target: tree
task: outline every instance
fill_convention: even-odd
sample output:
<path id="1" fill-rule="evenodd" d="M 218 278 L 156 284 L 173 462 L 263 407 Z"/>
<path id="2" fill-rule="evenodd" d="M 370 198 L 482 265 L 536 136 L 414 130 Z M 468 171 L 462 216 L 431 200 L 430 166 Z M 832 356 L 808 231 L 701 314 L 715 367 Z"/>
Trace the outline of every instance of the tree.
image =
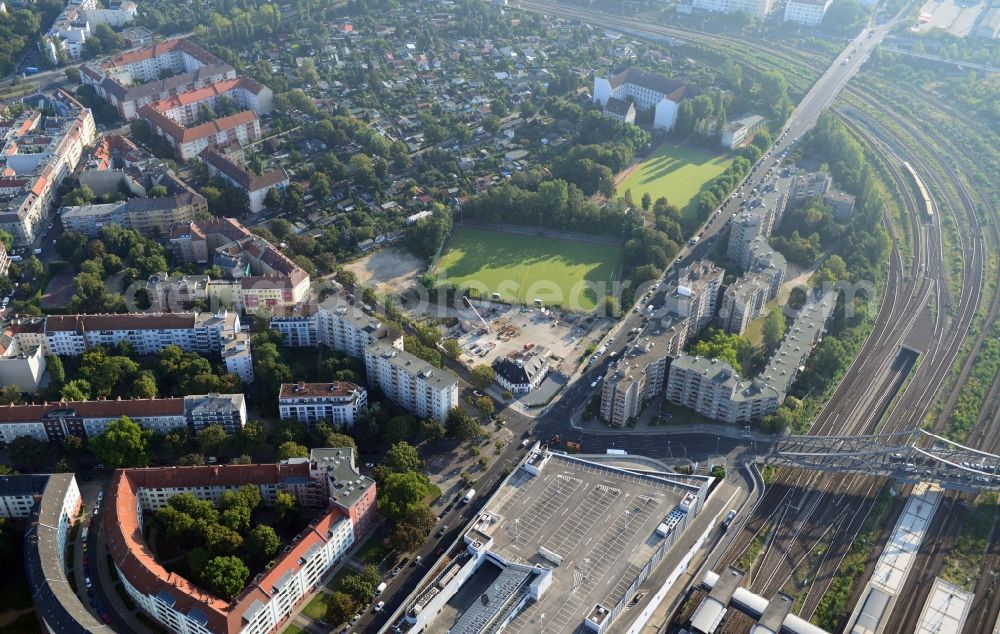
<path id="1" fill-rule="evenodd" d="M 210 455 L 217 455 L 222 445 L 227 439 L 227 435 L 224 428 L 219 424 L 213 424 L 207 426 L 198 432 L 196 438 L 197 443 L 203 454 Z"/>
<path id="2" fill-rule="evenodd" d="M 394 472 L 419 471 L 424 464 L 414 447 L 405 441 L 400 441 L 392 445 L 382 461 L 382 465 Z"/>
<path id="3" fill-rule="evenodd" d="M 221 515 L 221 520 L 223 525 L 236 532 L 242 534 L 249 530 L 251 512 L 249 507 L 244 505 L 236 505 L 223 511 Z"/>
<path id="4" fill-rule="evenodd" d="M 459 343 L 456 339 L 447 338 L 447 339 L 442 340 L 441 344 L 444 349 L 445 354 L 451 359 L 455 360 L 459 358 L 461 354 L 461 347 Z"/>
<path id="5" fill-rule="evenodd" d="M 330 596 L 327 605 L 326 620 L 331 623 L 338 624 L 346 622 L 350 619 L 355 612 L 355 603 L 353 598 L 350 594 L 340 591 L 333 591 Z"/>
<path id="6" fill-rule="evenodd" d="M 30 436 L 19 436 L 12 441 L 9 446 L 9 456 L 14 467 L 21 472 L 34 472 L 47 463 L 49 459 L 50 449 L 48 444 Z"/>
<path id="7" fill-rule="evenodd" d="M 392 536 L 393 545 L 398 549 L 405 552 L 417 550 L 437 522 L 437 517 L 428 505 L 422 505 L 414 508 L 407 517 L 397 522 L 393 527 Z"/>
<path id="8" fill-rule="evenodd" d="M 298 503 L 294 496 L 285 492 L 278 492 L 275 497 L 275 514 L 278 520 L 280 521 L 284 519 L 297 509 Z"/>
<path id="9" fill-rule="evenodd" d="M 204 454 L 198 453 L 188 453 L 181 456 L 177 459 L 175 464 L 178 466 L 206 466 L 208 463 L 207 459 Z"/>
<path id="10" fill-rule="evenodd" d="M 380 489 L 380 495 L 377 503 L 379 512 L 384 516 L 394 521 L 401 521 L 421 505 L 425 505 L 423 500 L 427 493 L 429 481 L 426 476 L 412 471 L 403 473 L 391 473 L 385 479 Z"/>
<path id="11" fill-rule="evenodd" d="M 495 411 L 495 404 L 492 398 L 485 395 L 476 399 L 475 405 L 484 416 L 491 417 Z"/>
<path id="12" fill-rule="evenodd" d="M 651 194 L 647 191 L 648 192 L 644 192 L 641 198 L 641 206 L 644 211 L 649 211 L 652 200 Z"/>
<path id="13" fill-rule="evenodd" d="M 280 191 L 276 188 L 271 188 L 266 193 L 264 201 L 264 205 L 267 210 L 273 212 L 281 208 L 282 201 Z"/>
<path id="14" fill-rule="evenodd" d="M 763 326 L 763 339 L 765 346 L 769 349 L 774 349 L 779 345 L 783 338 L 787 327 L 785 317 L 780 307 L 772 310 L 765 319 Z"/>
<path id="15" fill-rule="evenodd" d="M 359 574 L 351 574 L 344 578 L 341 583 L 342 591 L 354 599 L 356 604 L 368 604 L 374 596 L 375 590 L 378 584 L 372 584 Z"/>
<path id="16" fill-rule="evenodd" d="M 450 410 L 447 418 L 446 425 L 449 434 L 463 440 L 470 440 L 477 437 L 481 431 L 479 424 L 462 409 L 457 407 Z"/>
<path id="17" fill-rule="evenodd" d="M 485 365 L 477 365 L 470 370 L 470 381 L 477 387 L 482 390 L 486 389 L 493 383 L 495 376 L 492 367 Z"/>
<path id="18" fill-rule="evenodd" d="M 309 451 L 307 447 L 293 441 L 288 441 L 281 444 L 278 448 L 276 455 L 276 460 L 280 461 L 295 458 L 307 458 L 309 455 Z"/>
<path id="19" fill-rule="evenodd" d="M 236 552 L 243 545 L 243 540 L 240 534 L 228 527 L 218 523 L 199 522 L 199 527 L 207 549 L 214 555 L 224 555 Z"/>
<path id="20" fill-rule="evenodd" d="M 185 539 L 192 534 L 196 525 L 194 520 L 191 516 L 168 505 L 156 512 L 154 517 L 156 523 L 169 539 L 174 540 L 181 540 Z"/>
<path id="21" fill-rule="evenodd" d="M 217 556 L 206 564 L 201 572 L 201 578 L 211 589 L 225 599 L 230 599 L 242 591 L 249 576 L 249 569 L 239 558 L 232 556 Z"/>
<path id="22" fill-rule="evenodd" d="M 0 404 L 16 404 L 22 399 L 22 391 L 17 385 L 9 384 L 0 388 Z"/>
<path id="23" fill-rule="evenodd" d="M 262 561 L 268 561 L 277 553 L 281 546 L 281 542 L 274 529 L 270 526 L 261 524 L 253 528 L 247 536 L 247 547 L 252 556 Z"/>
<path id="24" fill-rule="evenodd" d="M 447 432 L 444 426 L 439 422 L 433 419 L 422 422 L 420 430 L 420 437 L 427 442 L 433 444 L 443 439 Z"/>
<path id="25" fill-rule="evenodd" d="M 126 416 L 122 416 L 108 425 L 104 432 L 90 439 L 89 444 L 90 449 L 107 468 L 137 467 L 144 467 L 148 465 L 150 460 L 149 440 L 153 432 L 149 430 L 145 430 Z"/>
<path id="26" fill-rule="evenodd" d="M 141 372 L 132 385 L 131 394 L 133 398 L 137 398 L 152 399 L 157 398 L 158 392 L 155 376 L 149 370 Z"/>

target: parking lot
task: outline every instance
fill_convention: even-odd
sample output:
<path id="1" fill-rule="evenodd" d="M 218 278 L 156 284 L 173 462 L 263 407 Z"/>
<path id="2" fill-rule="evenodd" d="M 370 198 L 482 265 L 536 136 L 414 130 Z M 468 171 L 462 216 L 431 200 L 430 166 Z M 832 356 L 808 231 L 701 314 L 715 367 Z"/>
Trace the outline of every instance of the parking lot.
<path id="1" fill-rule="evenodd" d="M 501 524 L 492 534 L 495 551 L 509 561 L 551 567 L 558 561 L 552 586 L 542 598 L 517 616 L 508 627 L 513 632 L 537 632 L 544 621 L 544 631 L 568 632 L 577 630 L 585 617 L 596 604 L 613 607 L 621 600 L 661 542 L 655 531 L 658 525 L 682 498 L 680 490 L 664 482 L 615 470 L 553 457 L 545 468 L 551 474 L 539 479 L 522 471 L 513 478 L 485 512 L 499 516 Z"/>

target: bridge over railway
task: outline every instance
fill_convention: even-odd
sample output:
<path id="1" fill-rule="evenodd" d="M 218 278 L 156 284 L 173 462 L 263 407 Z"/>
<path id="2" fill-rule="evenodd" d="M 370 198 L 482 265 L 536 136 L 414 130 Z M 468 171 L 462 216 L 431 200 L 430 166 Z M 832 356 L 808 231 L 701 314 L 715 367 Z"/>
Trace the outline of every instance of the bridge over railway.
<path id="1" fill-rule="evenodd" d="M 933 482 L 945 488 L 963 491 L 1000 490 L 1000 456 L 973 449 L 920 429 L 908 431 L 858 436 L 788 436 L 776 440 L 768 446 L 757 443 L 763 461 L 772 464 L 822 471 L 829 471 L 889 477 L 906 483 Z"/>

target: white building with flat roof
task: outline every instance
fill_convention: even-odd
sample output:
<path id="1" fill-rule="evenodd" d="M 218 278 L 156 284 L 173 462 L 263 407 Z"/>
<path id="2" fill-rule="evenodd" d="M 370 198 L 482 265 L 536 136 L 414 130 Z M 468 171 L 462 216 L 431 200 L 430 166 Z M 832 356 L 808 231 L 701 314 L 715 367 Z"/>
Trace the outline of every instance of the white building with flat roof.
<path id="1" fill-rule="evenodd" d="M 823 21 L 825 14 L 833 0 L 788 0 L 786 4 L 784 15 L 784 21 L 789 22 L 795 22 L 807 26 L 814 26 L 818 25 Z"/>
<path id="2" fill-rule="evenodd" d="M 310 383 L 302 382 L 281 384 L 278 401 L 280 417 L 284 420 L 296 420 L 310 426 L 321 421 L 348 428 L 353 427 L 358 415 L 367 404 L 367 390 L 353 383 L 341 381 Z"/>
<path id="3" fill-rule="evenodd" d="M 448 370 L 437 368 L 413 355 L 383 342 L 377 342 L 366 348 L 364 354 L 368 382 L 370 387 L 377 386 L 386 397 L 423 418 L 432 418 L 444 423 L 450 410 L 459 405 L 458 388 L 458 377 Z"/>

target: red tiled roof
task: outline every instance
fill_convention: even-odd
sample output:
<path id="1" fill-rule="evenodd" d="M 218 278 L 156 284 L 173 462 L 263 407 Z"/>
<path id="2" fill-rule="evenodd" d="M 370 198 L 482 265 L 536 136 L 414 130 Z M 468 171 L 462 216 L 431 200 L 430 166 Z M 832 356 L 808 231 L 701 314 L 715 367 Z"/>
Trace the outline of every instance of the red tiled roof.
<path id="1" fill-rule="evenodd" d="M 9 423 L 41 420 L 54 410 L 71 409 L 81 418 L 98 418 L 127 416 L 131 418 L 140 418 L 156 416 L 184 415 L 184 398 L 161 398 L 159 399 L 133 399 L 47 402 L 39 405 L 16 405 L 10 404 L 0 406 L 0 423 Z"/>
<path id="2" fill-rule="evenodd" d="M 224 601 L 176 574 L 169 572 L 155 560 L 155 556 L 145 543 L 137 516 L 138 492 L 144 488 L 178 488 L 183 487 L 279 483 L 287 478 L 309 477 L 309 465 L 305 462 L 296 464 L 236 465 L 210 467 L 184 467 L 118 470 L 112 477 L 105 504 L 104 525 L 108 551 L 117 566 L 137 590 L 150 596 L 166 591 L 175 601 L 174 609 L 186 614 L 193 609 L 200 610 L 207 618 L 206 629 L 217 634 L 235 634 L 243 628 L 242 616 L 255 601 L 266 603 L 271 600 L 269 590 L 280 577 L 298 567 L 299 558 L 314 545 L 325 542 L 334 523 L 347 516 L 335 507 L 304 531 L 266 574 L 254 581 L 232 602 Z"/>

